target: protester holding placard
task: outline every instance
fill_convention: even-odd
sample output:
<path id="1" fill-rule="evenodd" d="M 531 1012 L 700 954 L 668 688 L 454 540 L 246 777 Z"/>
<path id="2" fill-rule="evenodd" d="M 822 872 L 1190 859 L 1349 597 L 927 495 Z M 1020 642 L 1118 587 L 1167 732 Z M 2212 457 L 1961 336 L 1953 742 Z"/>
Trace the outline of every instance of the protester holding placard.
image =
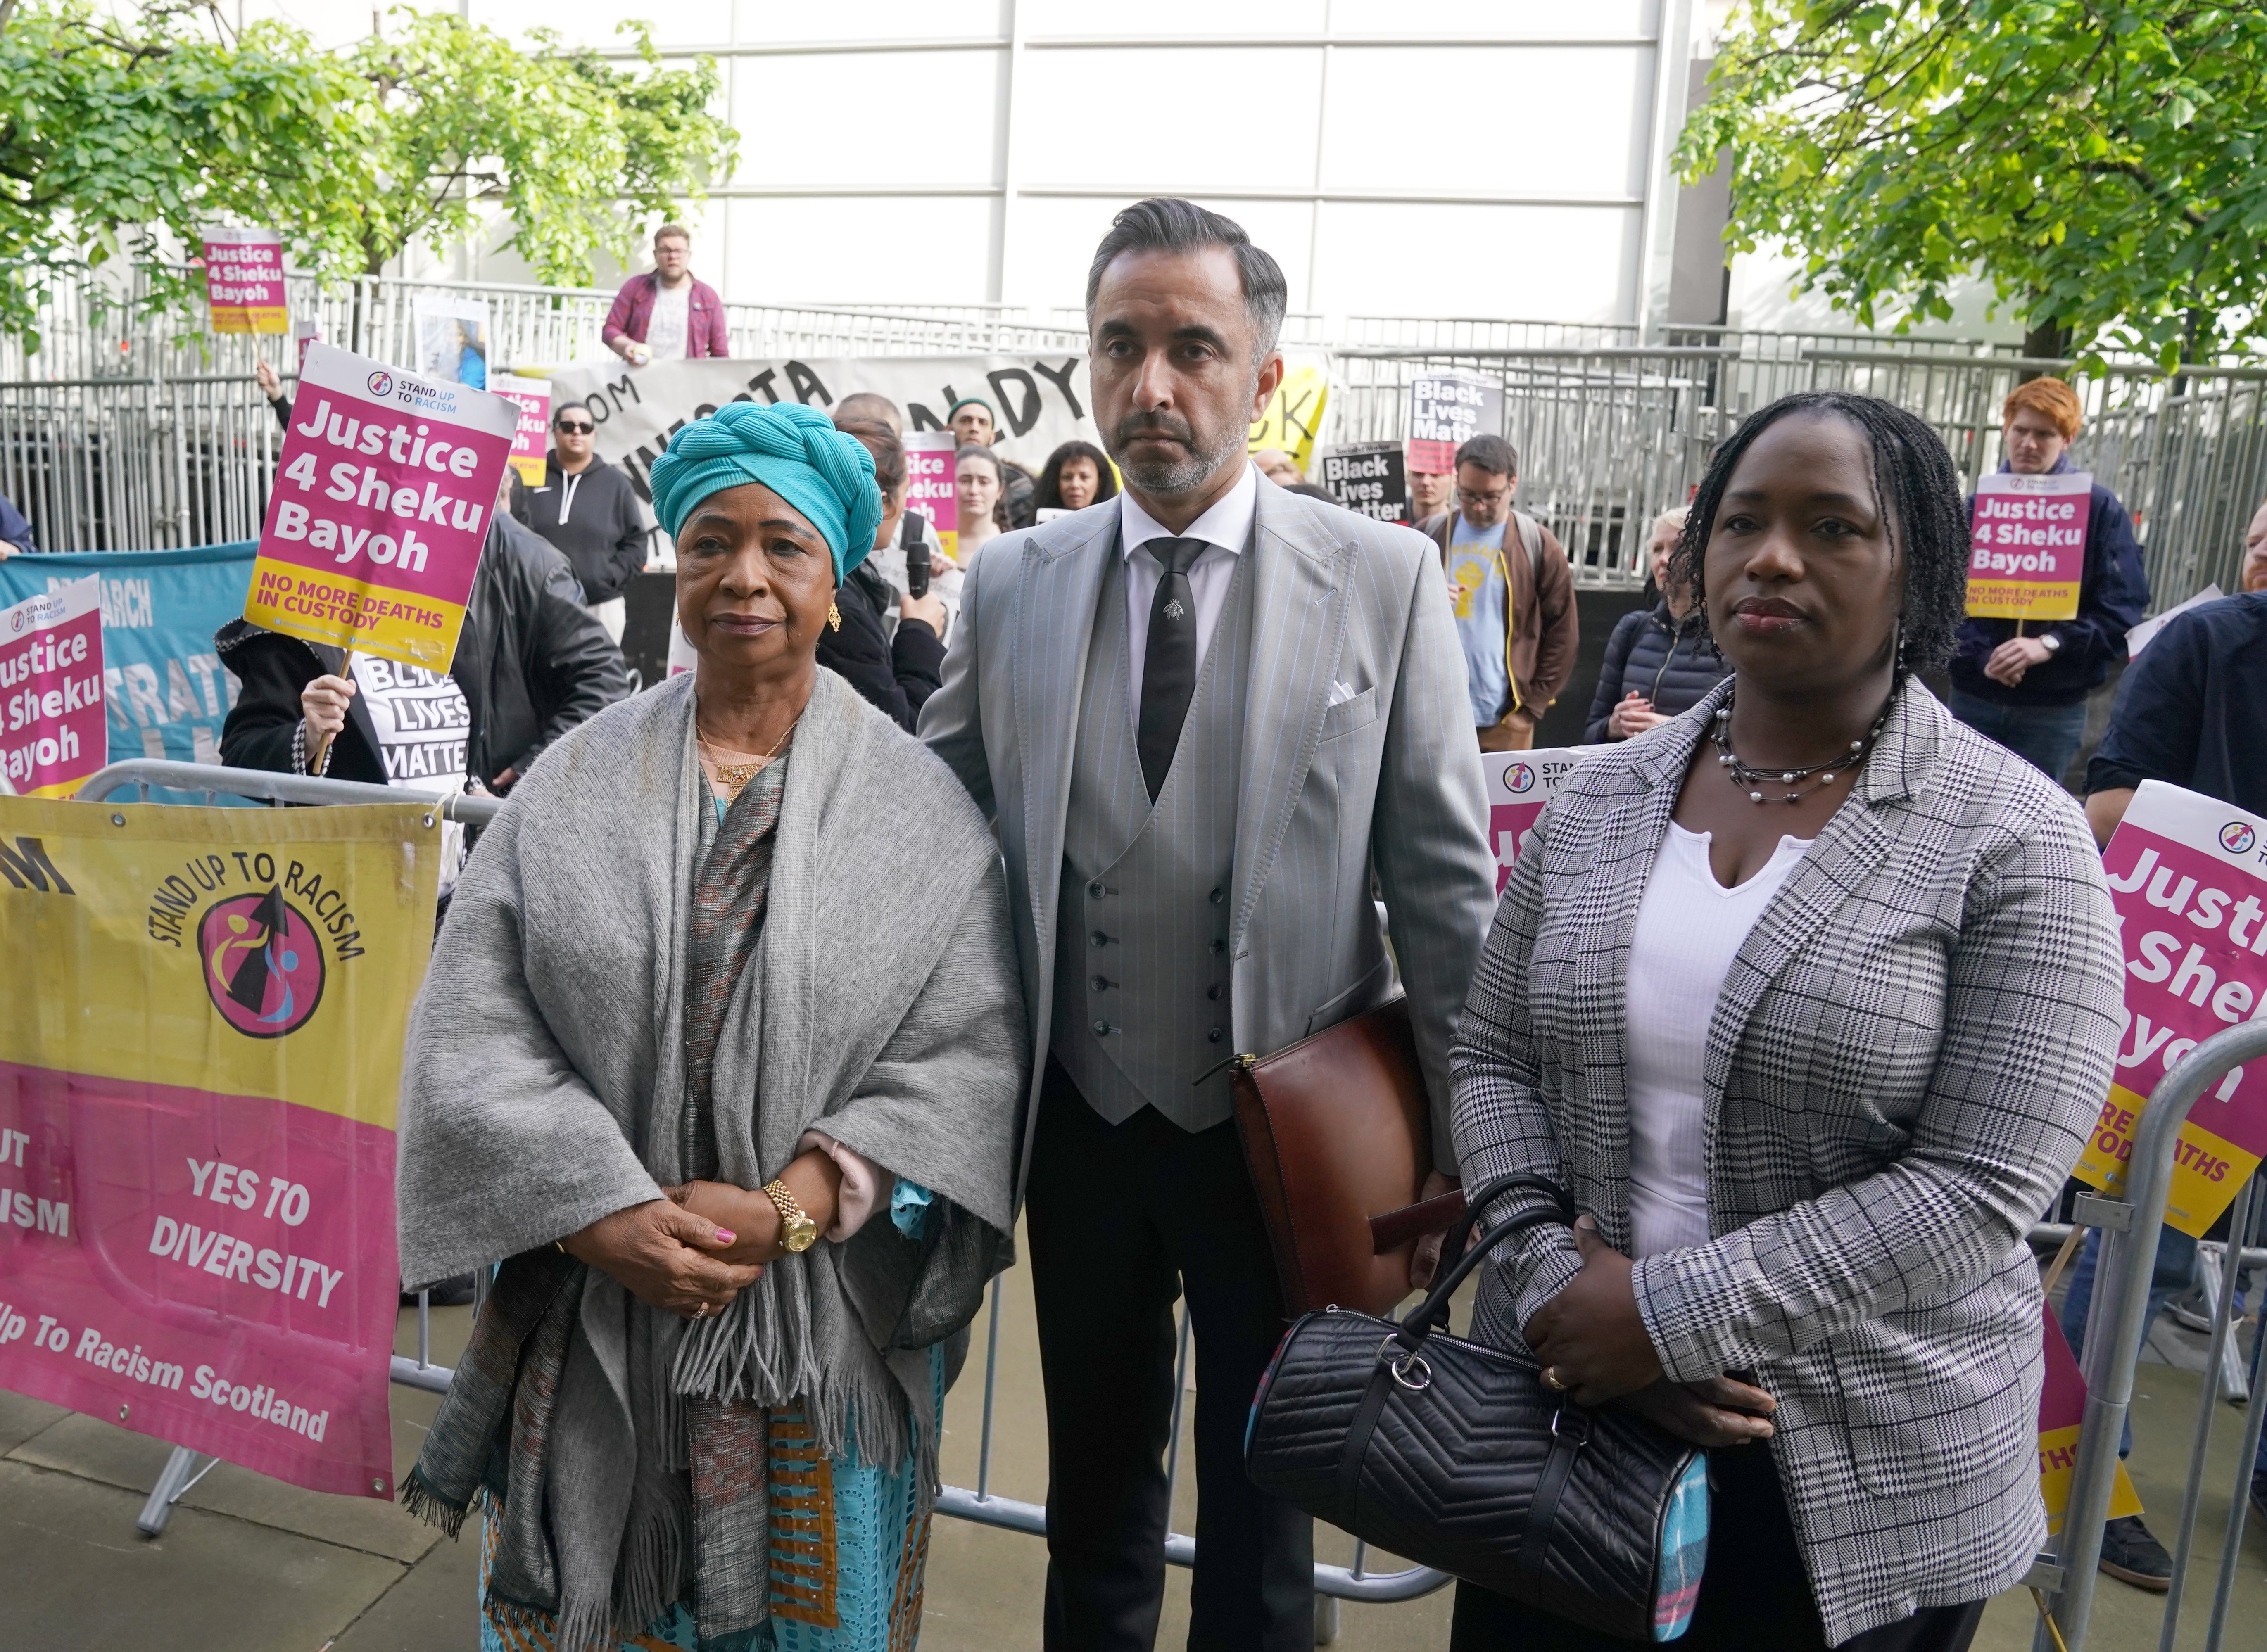
<path id="1" fill-rule="evenodd" d="M 2146 577 L 2131 515 L 2109 487 L 2092 481 L 2070 530 L 2047 527 L 2045 501 L 1981 493 L 1970 504 L 1976 542 L 1971 549 L 1969 609 L 1950 666 L 1952 711 L 1961 720 L 2030 761 L 2058 781 L 2063 780 L 2085 735 L 2087 697 L 2124 654 L 2125 635 L 2142 618 L 2149 603 Z M 2018 385 L 2003 404 L 2003 476 L 2045 479 L 2076 474 L 2066 450 L 2083 426 L 2077 394 L 2060 378 L 2036 378 Z M 2048 603 L 2033 610 L 2057 618 L 2017 618 L 2026 605 L 2006 601 L 2022 584 L 2023 565 L 2065 548 L 2044 543 L 2076 528 L 2083 521 L 2082 550 L 2068 604 Z M 1987 501 L 2002 515 L 1986 521 Z M 2065 575 L 2045 581 L 2061 589 Z"/>
<path id="2" fill-rule="evenodd" d="M 319 750 L 321 773 L 332 778 L 443 792 L 477 786 L 505 793 L 555 740 L 630 691 L 620 651 L 583 602 L 583 588 L 563 555 L 501 512 L 489 527 L 460 632 L 446 673 L 357 652 L 348 666 L 339 648 L 234 620 L 214 639 L 221 658 L 243 685 L 221 733 L 220 758 L 231 766 L 308 773 Z M 444 868 L 444 884 L 454 880 L 454 860 Z"/>
<path id="3" fill-rule="evenodd" d="M 1583 1217 L 1511 1238 L 1482 1274 L 1474 1336 L 1537 1363 L 1540 1381 L 1588 1407 L 1619 1401 L 1710 1451 L 1710 1543 L 1686 1646 L 1695 1651 L 1962 1652 L 1991 1597 L 2023 1579 L 2046 1534 L 2036 1443 L 2043 1378 L 2041 1281 L 2026 1239 L 2077 1159 L 2118 1047 L 2119 943 L 2101 866 L 2075 805 L 2033 768 L 1954 721 L 1919 678 L 1946 657 L 1962 617 L 1968 542 L 1956 471 L 1930 428 L 1892 404 L 1838 391 L 1790 396 L 1751 416 L 1712 459 L 1672 565 L 1735 674 L 1684 717 L 1576 763 L 1516 858 L 1456 1033 L 1455 1129 L 1466 1187 L 1521 1174 L 1566 1186 Z M 1451 1648 L 1602 1648 L 1620 1643 L 1462 1584 Z M 1500 1222 L 1537 1197 L 1522 1192 L 1487 1213 Z"/>
<path id="4" fill-rule="evenodd" d="M 1455 478 L 1450 470 L 1427 468 L 1434 463 L 1427 456 L 1421 459 L 1412 442 L 1405 462 L 1409 497 L 1407 521 L 1419 523 L 1448 511 L 1454 502 Z"/>
<path id="5" fill-rule="evenodd" d="M 620 469 L 597 461 L 591 440 L 596 423 L 588 404 L 569 400 L 554 410 L 551 422 L 553 446 L 544 458 L 540 481 L 531 485 L 515 478 L 510 505 L 512 516 L 555 546 L 566 558 L 581 583 L 584 603 L 618 646 L 625 625 L 627 589 L 646 563 L 648 531 L 635 489 Z"/>
<path id="6" fill-rule="evenodd" d="M 926 558 L 930 579 L 950 568 L 950 536 L 957 520 L 953 508 L 953 457 L 958 443 L 950 431 L 905 432 L 903 413 L 895 400 L 878 392 L 861 391 L 844 395 L 833 406 L 833 418 L 840 429 L 862 422 L 879 423 L 897 439 L 906 459 L 908 476 L 894 543 L 877 545 L 865 564 L 899 596 L 911 594 L 910 572 L 916 558 Z M 894 632 L 895 615 L 886 610 L 882 617 L 885 633 Z"/>

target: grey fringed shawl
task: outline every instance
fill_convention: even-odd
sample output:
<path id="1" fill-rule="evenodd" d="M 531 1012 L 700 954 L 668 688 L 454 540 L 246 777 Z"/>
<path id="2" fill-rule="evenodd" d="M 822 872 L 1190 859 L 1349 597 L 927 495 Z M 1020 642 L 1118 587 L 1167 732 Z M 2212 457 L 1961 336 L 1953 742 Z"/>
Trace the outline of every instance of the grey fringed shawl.
<path id="1" fill-rule="evenodd" d="M 398 1204 L 404 1278 L 422 1283 L 512 1257 L 406 1495 L 451 1524 L 483 1488 L 503 1507 L 494 1593 L 560 1617 L 562 1642 L 611 1626 L 635 1632 L 689 1583 L 707 1639 L 761 1619 L 762 1577 L 696 1575 L 682 1493 L 682 1408 L 803 1403 L 829 1454 L 853 1431 L 864 1461 L 895 1462 L 917 1449 L 923 1485 L 934 1484 L 934 1440 L 908 1430 L 908 1400 L 928 1395 L 927 1348 L 965 1324 L 1006 1253 L 1028 1048 L 998 857 L 988 828 L 948 770 L 823 669 L 787 765 L 762 932 L 725 1015 L 712 1071 L 713 1132 L 720 1178 L 753 1188 L 781 1169 L 812 1126 L 939 1195 L 922 1241 L 906 1240 L 881 1212 L 849 1241 L 781 1260 L 716 1319 L 690 1327 L 634 1304 L 617 1283 L 548 1252 L 550 1242 L 683 1178 L 689 899 L 709 801 L 692 743 L 690 675 L 606 710 L 552 748 L 482 838 L 458 887 L 411 1028 L 400 1123 Z M 753 1488 L 723 1488 L 726 1501 L 761 1498 L 759 1454 Z"/>

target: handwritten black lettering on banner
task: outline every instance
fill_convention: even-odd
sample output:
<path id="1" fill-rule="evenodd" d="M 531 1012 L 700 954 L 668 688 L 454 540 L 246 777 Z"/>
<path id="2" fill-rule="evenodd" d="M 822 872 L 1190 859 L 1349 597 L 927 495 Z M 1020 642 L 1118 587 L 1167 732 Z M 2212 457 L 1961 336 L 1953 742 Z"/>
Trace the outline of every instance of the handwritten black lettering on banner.
<path id="1" fill-rule="evenodd" d="M 880 393 L 899 405 L 908 433 L 943 429 L 951 405 L 965 396 L 979 397 L 992 406 L 1001 436 L 997 451 L 1036 474 L 1053 449 L 1070 439 L 1098 442 L 1084 357 L 1073 352 L 1045 355 L 799 359 L 709 359 L 664 362 L 629 370 L 612 364 L 565 369 L 554 376 L 555 403 L 583 398 L 592 407 L 598 457 L 624 467 L 642 497 L 650 500 L 647 472 L 677 430 L 731 401 L 798 401 L 826 410 L 854 392 Z"/>

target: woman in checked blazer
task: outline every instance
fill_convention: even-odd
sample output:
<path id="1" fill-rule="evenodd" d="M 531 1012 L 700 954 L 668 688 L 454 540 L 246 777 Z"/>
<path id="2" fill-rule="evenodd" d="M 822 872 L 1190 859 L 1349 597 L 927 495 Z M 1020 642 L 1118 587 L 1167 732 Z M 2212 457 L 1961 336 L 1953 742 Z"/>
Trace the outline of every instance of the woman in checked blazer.
<path id="1" fill-rule="evenodd" d="M 2030 766 L 1955 722 L 1913 674 L 1943 659 L 1962 618 L 1968 536 L 1957 478 L 1938 438 L 1908 413 L 1869 398 L 1813 391 L 1767 407 L 1723 446 L 1697 497 L 1676 556 L 1734 676 L 1689 713 L 1584 764 L 1542 819 L 1506 890 L 1453 1049 L 1456 1137 L 1467 1186 L 1512 1172 L 1551 1176 L 1572 1190 L 1581 1221 L 1529 1231 L 1486 1271 L 1475 1334 L 1537 1358 L 1543 1381 L 1585 1404 L 1623 1403 L 1713 1450 L 1710 1556 L 1687 1646 L 1959 1652 L 1992 1594 L 2019 1581 L 2045 1535 L 2035 1449 L 2042 1365 L 2040 1277 L 2024 1239 L 2074 1162 L 2109 1077 L 2118 1033 L 2120 957 L 2099 860 L 2075 803 Z M 1464 1585 L 1453 1647 L 1583 1648 L 1606 1644 L 1572 1624 Z"/>

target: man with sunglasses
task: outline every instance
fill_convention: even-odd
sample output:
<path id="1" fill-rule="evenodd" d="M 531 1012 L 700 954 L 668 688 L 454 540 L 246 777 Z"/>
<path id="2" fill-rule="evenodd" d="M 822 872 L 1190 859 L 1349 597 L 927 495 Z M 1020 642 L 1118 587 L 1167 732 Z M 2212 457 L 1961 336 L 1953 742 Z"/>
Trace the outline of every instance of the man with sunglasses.
<path id="1" fill-rule="evenodd" d="M 1559 541 L 1537 520 L 1511 508 L 1517 483 L 1517 457 L 1512 446 L 1500 436 L 1480 434 L 1456 450 L 1455 508 L 1427 517 L 1418 527 L 1439 546 L 1450 589 L 1455 622 L 1463 644 L 1478 742 L 1484 751 L 1522 750 L 1534 746 L 1536 726 L 1571 676 L 1577 653 L 1578 621 L 1569 560 Z"/>
<path id="2" fill-rule="evenodd" d="M 571 400 L 554 408 L 552 420 L 553 449 L 547 456 L 543 482 L 532 486 L 516 479 L 512 486 L 511 515 L 554 545 L 567 559 L 582 584 L 585 603 L 619 647 L 624 628 L 627 588 L 645 564 L 648 530 L 633 486 L 621 470 L 595 459 L 594 418 L 587 404 Z"/>

